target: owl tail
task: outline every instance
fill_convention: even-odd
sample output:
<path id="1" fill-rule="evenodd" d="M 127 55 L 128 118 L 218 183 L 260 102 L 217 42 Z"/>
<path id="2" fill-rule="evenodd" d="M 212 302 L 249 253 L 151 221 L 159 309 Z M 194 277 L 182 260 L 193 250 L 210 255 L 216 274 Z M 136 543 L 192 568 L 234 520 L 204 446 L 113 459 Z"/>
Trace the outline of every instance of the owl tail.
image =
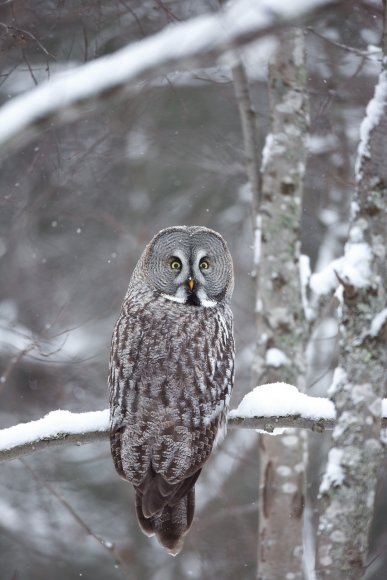
<path id="1" fill-rule="evenodd" d="M 147 536 L 151 536 L 155 535 L 162 546 L 167 550 L 170 555 L 175 556 L 181 551 L 184 541 L 184 537 L 189 530 L 191 526 L 194 514 L 195 504 L 195 490 L 193 486 L 185 496 L 173 501 L 173 505 L 166 504 L 159 513 L 145 517 L 143 509 L 143 497 L 140 491 L 136 490 L 136 510 L 138 521 L 142 530 Z"/>

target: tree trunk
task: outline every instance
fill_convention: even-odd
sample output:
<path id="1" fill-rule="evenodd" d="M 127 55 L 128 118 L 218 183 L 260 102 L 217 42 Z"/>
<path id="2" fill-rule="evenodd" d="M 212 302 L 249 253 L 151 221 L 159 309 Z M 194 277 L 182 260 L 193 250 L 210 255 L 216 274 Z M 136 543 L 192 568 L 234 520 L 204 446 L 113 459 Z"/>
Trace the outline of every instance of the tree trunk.
<path id="1" fill-rule="evenodd" d="M 386 289 L 387 285 L 386 255 L 387 237 L 387 169 L 385 158 L 387 147 L 387 73 L 383 70 L 363 122 L 357 162 L 357 190 L 352 208 L 351 228 L 345 254 L 350 265 L 354 255 L 360 256 L 355 277 L 349 269 L 348 276 L 340 277 L 339 308 L 340 332 L 340 359 L 331 394 L 337 408 L 337 422 L 333 434 L 333 446 L 330 452 L 327 469 L 320 489 L 321 499 L 321 511 L 318 533 L 316 570 L 320 579 L 357 579 L 363 576 L 366 562 L 368 539 L 377 480 L 382 458 L 382 446 L 380 440 L 381 416 L 381 400 L 385 392 L 387 357 L 386 347 L 387 329 Z"/>
<path id="2" fill-rule="evenodd" d="M 299 267 L 301 208 L 306 155 L 306 144 L 308 128 L 308 107 L 306 91 L 306 75 L 303 34 L 300 30 L 292 29 L 280 35 L 278 51 L 269 69 L 269 92 L 272 117 L 272 131 L 267 137 L 262 160 L 261 205 L 258 209 L 257 223 L 262 230 L 262 244 L 257 237 L 255 250 L 257 277 L 256 309 L 258 334 L 253 373 L 255 385 L 280 381 L 298 386 L 301 391 L 305 389 L 304 349 L 306 325 L 302 302 Z M 293 431 L 278 437 L 262 435 L 260 440 L 261 460 L 259 525 L 258 576 L 259 580 L 279 578 L 302 579 L 304 486 L 306 446 L 305 434 Z"/>

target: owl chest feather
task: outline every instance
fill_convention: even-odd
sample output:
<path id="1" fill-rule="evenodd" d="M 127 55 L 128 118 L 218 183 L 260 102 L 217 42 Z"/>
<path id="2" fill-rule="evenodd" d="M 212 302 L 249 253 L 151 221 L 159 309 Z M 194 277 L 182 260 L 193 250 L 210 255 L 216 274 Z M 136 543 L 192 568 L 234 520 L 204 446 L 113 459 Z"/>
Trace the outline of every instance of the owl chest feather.
<path id="1" fill-rule="evenodd" d="M 116 418 L 112 414 L 112 423 L 125 425 L 134 457 L 137 448 L 137 465 L 146 466 L 149 461 L 154 462 L 160 472 L 169 472 L 169 479 L 177 477 L 192 464 L 191 458 L 205 460 L 211 450 L 219 426 L 225 422 L 232 384 L 234 354 L 231 313 L 222 306 L 214 308 L 200 308 L 172 302 L 161 297 L 144 304 L 127 303 L 116 326 L 116 351 L 112 353 L 111 368 L 111 380 L 120 386 L 114 390 L 116 399 L 112 406 L 118 410 Z"/>
<path id="2" fill-rule="evenodd" d="M 222 365 L 222 356 L 227 340 L 225 333 L 226 326 L 223 312 L 217 308 L 210 309 L 193 307 L 167 301 L 163 297 L 143 309 L 131 313 L 130 322 L 135 328 L 135 335 L 140 328 L 140 337 L 137 347 L 137 360 L 133 367 L 129 364 L 128 371 L 133 373 L 131 378 L 141 387 L 141 395 L 146 398 L 161 400 L 162 405 L 169 406 L 179 401 L 178 397 L 184 394 L 188 397 L 193 388 L 193 394 L 201 399 L 209 399 L 210 393 L 204 386 L 212 387 L 219 379 L 219 365 Z M 128 346 L 129 359 L 134 357 L 133 347 Z"/>

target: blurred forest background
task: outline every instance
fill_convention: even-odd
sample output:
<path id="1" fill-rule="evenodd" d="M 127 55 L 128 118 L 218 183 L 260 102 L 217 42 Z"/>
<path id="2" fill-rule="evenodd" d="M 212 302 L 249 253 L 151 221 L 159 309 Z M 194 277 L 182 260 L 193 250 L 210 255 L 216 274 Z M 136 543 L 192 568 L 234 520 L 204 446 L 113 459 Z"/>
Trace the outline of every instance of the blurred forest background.
<path id="1" fill-rule="evenodd" d="M 237 374 L 232 407 L 250 388 L 250 367 L 254 349 L 254 283 L 251 276 L 252 254 L 251 200 L 246 178 L 240 122 L 229 66 L 215 63 L 208 69 L 177 72 L 142 84 L 138 91 L 116 105 L 86 104 L 82 120 L 61 127 L 53 124 L 30 143 L 2 158 L 0 204 L 0 428 L 35 419 L 52 410 L 90 411 L 107 408 L 106 380 L 111 333 L 133 268 L 146 242 L 161 228 L 179 224 L 207 226 L 219 231 L 227 240 L 234 259 L 236 283 L 233 305 L 237 350 Z M 173 560 L 139 531 L 134 514 L 132 489 L 116 476 L 107 443 L 42 451 L 24 460 L 3 463 L 0 475 L 0 580 L 42 580 L 54 578 L 120 579 L 239 578 L 250 579 L 256 576 L 258 477 L 258 441 L 256 433 L 234 430 L 207 465 L 197 487 L 198 509 L 182 555 Z M 306 33 L 311 125 L 302 225 L 302 252 L 310 257 L 313 271 L 341 254 L 347 233 L 351 197 L 355 189 L 354 166 L 360 126 L 381 66 L 382 2 L 346 2 L 311 21 Z M 82 0 L 11 0 L 0 3 L 0 98 L 2 103 L 64 71 L 156 33 L 172 23 L 219 10 L 216 0 Z M 336 362 L 336 324 L 329 306 L 311 344 L 308 394 L 325 394 Z M 256 47 L 254 43 L 244 50 L 244 60 L 249 74 L 262 144 L 270 126 L 267 92 L 267 63 L 275 43 L 274 37 Z M 385 579 L 387 556 L 386 493 L 387 473 L 384 466 L 373 531 L 368 580 Z M 311 435 L 313 488 L 323 470 L 322 435 Z"/>

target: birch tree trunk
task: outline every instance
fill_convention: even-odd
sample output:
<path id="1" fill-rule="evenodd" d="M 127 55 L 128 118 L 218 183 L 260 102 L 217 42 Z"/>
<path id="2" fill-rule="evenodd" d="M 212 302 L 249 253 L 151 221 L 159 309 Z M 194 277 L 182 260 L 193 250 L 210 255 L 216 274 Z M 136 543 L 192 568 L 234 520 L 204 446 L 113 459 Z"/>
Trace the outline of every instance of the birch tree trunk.
<path id="1" fill-rule="evenodd" d="M 280 36 L 278 50 L 269 70 L 269 93 L 272 118 L 272 130 L 266 140 L 262 158 L 261 204 L 257 216 L 257 232 L 262 231 L 262 244 L 256 234 L 255 247 L 257 278 L 256 308 L 258 333 L 256 354 L 253 367 L 255 385 L 283 381 L 297 386 L 302 392 L 305 388 L 304 349 L 306 325 L 302 304 L 299 269 L 300 225 L 308 127 L 308 105 L 305 87 L 306 75 L 303 32 L 292 28 Z M 304 486 L 306 442 L 304 433 L 295 431 L 278 437 L 262 435 L 260 441 L 261 460 L 258 563 L 258 576 L 259 580 L 279 578 L 302 579 Z"/>
<path id="2" fill-rule="evenodd" d="M 368 105 L 366 116 L 362 124 L 357 163 L 357 189 L 353 205 L 349 240 L 346 246 L 346 256 L 350 263 L 353 255 L 362 256 L 357 266 L 357 276 L 340 278 L 339 307 L 340 333 L 340 368 L 336 371 L 332 395 L 337 411 L 337 422 L 333 434 L 333 445 L 330 451 L 327 468 L 320 490 L 321 498 L 321 512 L 318 533 L 316 570 L 320 579 L 357 579 L 363 576 L 367 556 L 368 536 L 372 515 L 376 485 L 383 452 L 380 440 L 381 416 L 381 399 L 385 393 L 387 357 L 386 341 L 387 335 L 387 310 L 386 306 L 387 272 L 386 268 L 387 224 L 387 169 L 385 158 L 387 147 L 387 74 L 385 69 L 380 75 L 374 97 Z"/>

